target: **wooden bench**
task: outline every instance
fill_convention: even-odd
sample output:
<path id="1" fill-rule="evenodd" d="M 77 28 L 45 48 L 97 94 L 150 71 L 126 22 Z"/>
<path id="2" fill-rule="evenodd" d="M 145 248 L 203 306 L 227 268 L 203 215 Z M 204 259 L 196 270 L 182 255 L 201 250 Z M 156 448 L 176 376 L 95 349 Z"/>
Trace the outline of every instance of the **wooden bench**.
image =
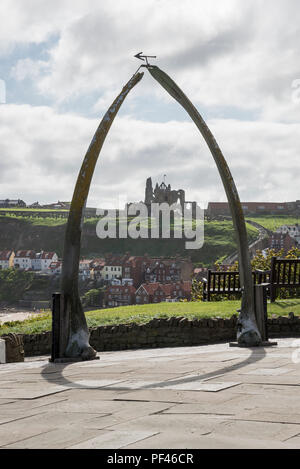
<path id="1" fill-rule="evenodd" d="M 273 257 L 271 261 L 271 270 L 267 271 L 256 270 L 252 272 L 254 285 L 256 284 L 269 283 L 270 298 L 271 302 L 275 302 L 277 291 L 280 288 L 293 289 L 300 288 L 300 259 L 284 259 Z M 227 295 L 229 296 L 241 293 L 241 289 L 239 279 L 239 272 L 237 271 L 229 272 L 231 271 L 216 271 L 208 270 L 208 274 L 207 279 L 203 279 L 203 301 L 210 301 L 213 294 Z"/>
<path id="2" fill-rule="evenodd" d="M 229 296 L 241 293 L 241 290 L 238 271 L 216 271 L 208 270 L 208 274 L 207 279 L 203 278 L 203 301 L 210 301 L 213 294 L 227 295 Z M 256 284 L 269 283 L 270 279 L 271 271 L 255 270 L 257 271 L 252 272 L 253 279 L 253 283 Z"/>
<path id="3" fill-rule="evenodd" d="M 300 259 L 284 259 L 273 257 L 271 261 L 270 288 L 270 298 L 271 302 L 275 302 L 276 297 L 278 288 L 284 288 L 289 289 L 300 288 Z"/>

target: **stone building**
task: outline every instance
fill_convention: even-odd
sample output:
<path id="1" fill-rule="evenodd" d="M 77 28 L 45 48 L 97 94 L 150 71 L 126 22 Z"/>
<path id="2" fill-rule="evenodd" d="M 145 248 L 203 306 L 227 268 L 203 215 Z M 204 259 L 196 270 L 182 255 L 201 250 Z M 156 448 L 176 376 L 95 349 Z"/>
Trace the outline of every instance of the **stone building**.
<path id="1" fill-rule="evenodd" d="M 242 208 L 245 215 L 280 215 L 285 214 L 296 215 L 300 214 L 300 201 L 293 202 L 282 202 L 277 203 L 273 202 L 241 202 Z M 231 214 L 228 202 L 209 202 L 207 209 L 205 213 L 208 218 L 213 218 L 219 216 L 230 216 Z"/>
<path id="2" fill-rule="evenodd" d="M 5 200 L 0 200 L 0 208 L 24 208 L 26 207 L 26 203 L 23 200 L 19 199 L 14 200 L 8 199 L 3 199 Z"/>
<path id="3" fill-rule="evenodd" d="M 186 281 L 182 282 L 176 282 L 167 284 L 163 284 L 158 282 L 154 283 L 145 283 L 140 286 L 136 291 L 135 297 L 136 299 L 136 304 L 143 304 L 158 303 L 173 300 L 177 301 L 185 299 L 190 300 L 191 296 L 191 281 Z"/>
<path id="4" fill-rule="evenodd" d="M 130 285 L 110 285 L 105 293 L 104 300 L 106 305 L 110 307 L 124 306 L 134 304 L 135 302 L 135 295 L 136 291 L 134 287 Z"/>
<path id="5" fill-rule="evenodd" d="M 153 189 L 151 176 L 146 180 L 145 197 L 145 202 L 144 200 L 145 205 L 149 206 L 153 203 L 166 203 L 170 205 L 176 204 L 179 202 L 183 209 L 185 201 L 185 191 L 181 189 L 177 190 L 172 190 L 170 183 L 168 186 L 163 181 L 159 186 L 157 182 L 154 189 Z"/>
<path id="6" fill-rule="evenodd" d="M 284 249 L 284 253 L 287 254 L 288 251 L 294 247 L 296 247 L 298 243 L 288 234 L 290 233 L 273 233 L 269 239 L 269 248 L 273 249 L 278 250 Z"/>

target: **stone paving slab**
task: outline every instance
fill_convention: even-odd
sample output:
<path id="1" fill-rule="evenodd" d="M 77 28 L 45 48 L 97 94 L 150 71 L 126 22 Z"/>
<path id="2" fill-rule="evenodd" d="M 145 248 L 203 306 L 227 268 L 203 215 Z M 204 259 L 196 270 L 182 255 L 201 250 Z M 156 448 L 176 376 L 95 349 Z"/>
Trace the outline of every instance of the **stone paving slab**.
<path id="1" fill-rule="evenodd" d="M 172 431 L 170 431 L 164 435 L 163 441 L 160 434 L 156 435 L 145 440 L 125 447 L 126 450 L 135 449 L 163 449 L 167 448 L 186 449 L 299 449 L 299 445 L 296 438 L 283 443 L 269 440 L 257 439 L 247 439 L 240 436 L 238 439 L 230 437 L 207 434 L 200 435 L 196 433 L 179 433 Z"/>
<path id="2" fill-rule="evenodd" d="M 148 438 L 159 433 L 156 433 L 144 431 L 134 431 L 130 432 L 124 431 L 114 431 L 108 432 L 94 438 L 73 446 L 69 447 L 69 449 L 97 449 L 101 448 L 112 449 L 118 449 L 123 448 L 129 445 Z"/>
<path id="3" fill-rule="evenodd" d="M 25 388 L 19 387 L 14 389 L 10 388 L 0 389 L 0 398 L 6 398 L 10 397 L 16 399 L 35 399 L 53 394 L 56 394 L 64 391 L 69 388 L 67 388 L 64 386 L 43 386 L 43 388 L 37 389 L 35 387 L 29 388 Z"/>
<path id="4" fill-rule="evenodd" d="M 0 365 L 0 448 L 127 448 L 300 448 L 300 364 L 293 363 L 292 355 L 295 350 L 294 339 L 278 339 L 278 347 L 271 348 L 231 349 L 228 344 L 205 346 L 101 353 L 99 361 L 64 364 L 53 364 L 48 362 L 48 357 L 27 358 L 24 363 Z"/>
<path id="5" fill-rule="evenodd" d="M 226 417 L 203 415 L 185 415 L 161 414 L 139 418 L 134 421 L 118 424 L 109 428 L 113 430 L 125 430 L 130 433 L 134 430 L 145 430 L 153 433 L 158 432 L 165 434 L 173 428 L 180 428 L 182 433 L 188 433 L 207 434 L 231 437 L 237 439 L 242 436 L 246 439 L 257 439 L 258 434 L 265 440 L 277 441 L 281 442 L 294 436 L 299 433 L 298 425 L 286 424 L 275 422 L 264 421 L 264 422 L 249 420 L 236 420 L 232 417 Z"/>
<path id="6" fill-rule="evenodd" d="M 102 433 L 102 431 L 90 429 L 80 426 L 68 426 L 40 433 L 36 435 L 5 445 L 5 449 L 64 449 L 70 446 L 78 444 L 87 439 L 90 439 Z"/>
<path id="7" fill-rule="evenodd" d="M 290 368 L 284 368 L 280 367 L 282 368 L 262 368 L 249 371 L 248 372 L 242 374 L 253 375 L 273 376 L 277 376 L 288 373 L 292 371 Z"/>
<path id="8" fill-rule="evenodd" d="M 235 382 L 220 382 L 208 383 L 204 381 L 194 381 L 190 382 L 187 382 L 179 384 L 167 384 L 163 386 L 158 386 L 157 389 L 170 389 L 175 390 L 194 391 L 217 392 L 226 389 L 239 385 L 241 383 Z"/>

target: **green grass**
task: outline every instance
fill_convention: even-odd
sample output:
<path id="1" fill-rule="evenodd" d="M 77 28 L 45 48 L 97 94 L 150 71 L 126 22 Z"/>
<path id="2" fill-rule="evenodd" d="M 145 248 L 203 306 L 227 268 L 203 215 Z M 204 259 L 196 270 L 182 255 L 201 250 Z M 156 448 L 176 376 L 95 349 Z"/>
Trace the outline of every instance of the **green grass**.
<path id="1" fill-rule="evenodd" d="M 246 216 L 246 219 L 251 220 L 260 224 L 267 229 L 271 230 L 272 231 L 276 231 L 276 229 L 283 225 L 294 225 L 300 222 L 299 217 L 295 217 L 283 215 L 276 216 L 268 215 L 270 216 L 265 215 L 267 216 Z"/>
<path id="2" fill-rule="evenodd" d="M 8 214 L 0 217 L 0 222 L 5 221 L 5 219 L 10 219 L 10 220 L 14 219 L 19 221 L 23 221 L 29 225 L 27 226 L 50 226 L 48 227 L 63 225 L 67 223 L 67 218 L 59 217 L 60 218 L 50 217 L 41 217 L 33 216 L 35 217 L 26 216 L 23 214 L 10 213 Z"/>
<path id="3" fill-rule="evenodd" d="M 50 227 L 57 226 L 65 225 L 67 223 L 67 219 L 65 218 L 61 218 L 43 217 L 41 218 L 35 218 L 31 220 L 31 225 L 34 226 L 46 226 Z"/>
<path id="4" fill-rule="evenodd" d="M 146 323 L 154 318 L 183 317 L 191 319 L 210 318 L 215 317 L 230 318 L 233 314 L 237 314 L 237 311 L 240 307 L 240 301 L 224 301 L 222 302 L 211 302 L 207 303 L 199 302 L 165 303 L 129 306 L 91 311 L 86 313 L 87 321 L 89 327 L 96 327 L 102 325 L 111 325 L 135 323 L 140 324 Z M 51 314 L 50 312 L 28 320 L 13 322 L 0 326 L 0 336 L 11 332 L 15 333 L 30 334 L 39 333 L 51 330 Z M 300 315 L 300 299 L 290 299 L 288 300 L 280 300 L 272 304 L 268 304 L 268 315 L 287 316 L 291 311 L 296 315 Z"/>
<path id="5" fill-rule="evenodd" d="M 3 211 L 9 212 L 13 211 L 30 212 L 38 213 L 41 212 L 49 212 L 54 213 L 67 212 L 70 210 L 66 209 L 55 209 L 37 208 L 39 209 L 31 208 L 24 208 L 18 207 L 16 208 L 1 208 L 0 210 Z"/>

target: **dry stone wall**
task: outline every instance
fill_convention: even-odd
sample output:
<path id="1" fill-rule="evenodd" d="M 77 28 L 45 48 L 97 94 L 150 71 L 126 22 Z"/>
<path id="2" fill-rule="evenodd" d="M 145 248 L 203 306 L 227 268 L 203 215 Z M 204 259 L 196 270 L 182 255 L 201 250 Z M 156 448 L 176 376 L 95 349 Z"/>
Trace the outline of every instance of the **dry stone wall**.
<path id="1" fill-rule="evenodd" d="M 167 319 L 154 319 L 146 324 L 140 325 L 136 324 L 101 326 L 90 329 L 91 336 L 90 343 L 97 351 L 108 351 L 132 349 L 174 347 L 211 344 L 213 343 L 234 341 L 236 338 L 237 316 L 228 319 L 218 318 L 191 320 L 181 317 L 174 317 Z M 269 337 L 300 337 L 300 317 L 295 316 L 291 313 L 289 317 L 280 317 L 269 319 L 268 324 Z M 39 334 L 29 335 L 22 335 L 24 344 L 25 356 L 29 356 L 46 355 L 51 353 L 51 331 Z"/>

